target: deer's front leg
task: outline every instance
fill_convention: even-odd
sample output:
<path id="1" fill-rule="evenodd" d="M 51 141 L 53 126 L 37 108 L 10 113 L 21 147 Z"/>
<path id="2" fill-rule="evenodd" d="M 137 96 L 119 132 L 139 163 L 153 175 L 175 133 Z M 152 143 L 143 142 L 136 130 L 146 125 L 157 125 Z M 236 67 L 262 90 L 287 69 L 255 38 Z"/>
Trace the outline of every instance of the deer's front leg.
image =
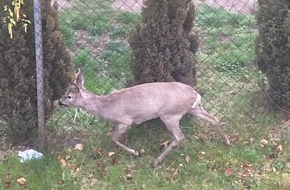
<path id="1" fill-rule="evenodd" d="M 179 126 L 179 121 L 181 117 L 182 116 L 178 115 L 176 116 L 166 117 L 162 117 L 161 119 L 165 124 L 167 128 L 170 132 L 173 138 L 173 141 L 158 157 L 154 160 L 153 165 L 155 167 L 160 163 L 161 163 L 166 156 L 168 156 L 171 151 L 176 147 L 180 145 L 181 145 L 185 138 L 185 137 L 181 130 Z"/>
<path id="2" fill-rule="evenodd" d="M 112 141 L 121 148 L 127 152 L 134 156 L 139 156 L 139 152 L 126 146 L 119 141 L 121 136 L 124 136 L 122 135 L 126 133 L 125 132 L 131 127 L 128 125 L 127 125 L 122 124 L 118 125 L 116 129 L 113 133 L 112 137 Z"/>

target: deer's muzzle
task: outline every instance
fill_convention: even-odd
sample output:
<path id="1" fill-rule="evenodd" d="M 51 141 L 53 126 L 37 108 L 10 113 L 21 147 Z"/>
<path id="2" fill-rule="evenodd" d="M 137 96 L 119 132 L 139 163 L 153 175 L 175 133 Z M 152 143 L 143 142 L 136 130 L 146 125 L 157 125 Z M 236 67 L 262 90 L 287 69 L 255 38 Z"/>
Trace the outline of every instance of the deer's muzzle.
<path id="1" fill-rule="evenodd" d="M 58 104 L 59 106 L 63 107 L 67 107 L 67 105 L 65 104 L 63 104 L 59 99 Z"/>

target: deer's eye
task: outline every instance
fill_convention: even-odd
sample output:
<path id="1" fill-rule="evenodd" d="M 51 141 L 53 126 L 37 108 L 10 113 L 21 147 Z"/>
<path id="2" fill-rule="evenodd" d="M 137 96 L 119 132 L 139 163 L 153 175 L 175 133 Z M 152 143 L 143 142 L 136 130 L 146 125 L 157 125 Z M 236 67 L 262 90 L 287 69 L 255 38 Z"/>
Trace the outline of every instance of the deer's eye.
<path id="1" fill-rule="evenodd" d="M 68 95 L 67 98 L 70 99 L 71 99 L 71 96 Z"/>

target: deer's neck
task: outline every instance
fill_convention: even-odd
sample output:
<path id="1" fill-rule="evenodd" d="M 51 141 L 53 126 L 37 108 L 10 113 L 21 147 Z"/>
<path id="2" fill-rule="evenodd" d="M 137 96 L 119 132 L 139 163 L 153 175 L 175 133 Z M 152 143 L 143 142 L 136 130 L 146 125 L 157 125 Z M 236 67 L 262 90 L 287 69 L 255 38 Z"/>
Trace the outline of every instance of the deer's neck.
<path id="1" fill-rule="evenodd" d="M 91 93 L 85 93 L 85 94 L 81 103 L 81 107 L 87 111 L 95 115 L 101 115 L 102 109 L 103 96 L 99 96 Z"/>

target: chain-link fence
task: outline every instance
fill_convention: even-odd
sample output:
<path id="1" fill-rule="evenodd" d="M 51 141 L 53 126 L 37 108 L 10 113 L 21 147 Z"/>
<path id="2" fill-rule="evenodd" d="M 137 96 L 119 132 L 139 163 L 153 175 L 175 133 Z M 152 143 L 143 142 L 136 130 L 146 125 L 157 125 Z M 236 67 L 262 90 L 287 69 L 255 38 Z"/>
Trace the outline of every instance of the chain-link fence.
<path id="1" fill-rule="evenodd" d="M 194 28 L 197 32 L 200 39 L 200 44 L 197 56 L 199 62 L 198 66 L 197 89 L 204 98 L 203 102 L 208 110 L 218 116 L 230 133 L 234 133 L 245 127 L 254 126 L 249 133 L 259 130 L 259 120 L 270 122 L 267 118 L 267 113 L 263 99 L 264 95 L 258 85 L 261 78 L 260 72 L 256 69 L 254 48 L 255 40 L 258 34 L 255 16 L 256 1 L 233 1 L 229 0 L 219 1 L 195 1 L 196 11 L 196 22 Z M 60 17 L 60 25 L 66 39 L 67 46 L 70 52 L 74 65 L 83 69 L 85 74 L 87 88 L 98 94 L 105 94 L 125 86 L 127 80 L 131 78 L 130 65 L 130 48 L 127 42 L 128 34 L 135 25 L 141 22 L 141 13 L 143 1 L 139 0 L 115 1 L 54 1 Z"/>

